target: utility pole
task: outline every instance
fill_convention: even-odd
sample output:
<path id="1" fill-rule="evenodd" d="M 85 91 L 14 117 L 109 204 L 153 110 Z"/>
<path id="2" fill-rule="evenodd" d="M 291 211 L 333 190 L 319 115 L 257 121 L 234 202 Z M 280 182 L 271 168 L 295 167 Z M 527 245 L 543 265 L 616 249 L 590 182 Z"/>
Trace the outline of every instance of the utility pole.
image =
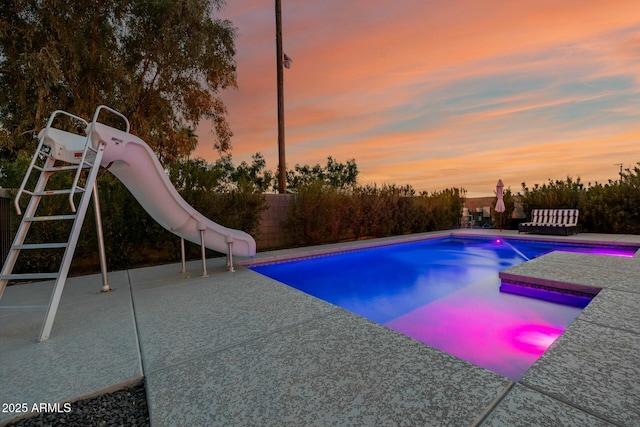
<path id="1" fill-rule="evenodd" d="M 284 104 L 283 75 L 283 61 L 282 32 L 281 0 L 275 0 L 276 28 L 276 38 L 277 70 L 277 93 L 278 115 L 278 151 L 279 155 L 278 174 L 278 193 L 286 193 L 286 172 L 285 149 Z"/>

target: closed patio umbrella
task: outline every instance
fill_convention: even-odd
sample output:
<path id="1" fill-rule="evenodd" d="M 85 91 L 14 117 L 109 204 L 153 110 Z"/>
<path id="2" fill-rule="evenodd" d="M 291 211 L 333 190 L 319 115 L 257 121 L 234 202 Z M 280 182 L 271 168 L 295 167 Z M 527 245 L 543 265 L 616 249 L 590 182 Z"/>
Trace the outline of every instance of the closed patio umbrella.
<path id="1" fill-rule="evenodd" d="M 506 210 L 505 205 L 503 199 L 503 189 L 504 185 L 501 179 L 499 179 L 496 188 L 496 192 L 497 200 L 496 204 L 495 209 L 496 212 L 500 213 L 499 222 L 499 226 L 501 232 L 502 229 L 502 213 Z"/>

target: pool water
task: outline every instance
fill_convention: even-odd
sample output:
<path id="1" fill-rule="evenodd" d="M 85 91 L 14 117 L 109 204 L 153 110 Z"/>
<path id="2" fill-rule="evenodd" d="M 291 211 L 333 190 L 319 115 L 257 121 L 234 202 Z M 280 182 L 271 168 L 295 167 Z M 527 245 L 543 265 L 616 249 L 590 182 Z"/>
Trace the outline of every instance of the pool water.
<path id="1" fill-rule="evenodd" d="M 250 267 L 255 271 L 338 306 L 474 364 L 515 380 L 519 379 L 578 315 L 586 303 L 570 300 L 563 304 L 500 292 L 500 271 L 553 250 L 577 251 L 613 255 L 632 256 L 637 248 L 608 248 L 516 240 L 457 238 L 452 237 L 386 246 L 325 256 Z"/>

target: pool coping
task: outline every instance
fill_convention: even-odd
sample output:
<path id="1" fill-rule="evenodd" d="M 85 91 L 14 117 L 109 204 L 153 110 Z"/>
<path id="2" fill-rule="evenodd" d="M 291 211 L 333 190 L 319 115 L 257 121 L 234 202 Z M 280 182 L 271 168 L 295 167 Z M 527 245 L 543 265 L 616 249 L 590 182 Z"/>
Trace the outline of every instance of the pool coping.
<path id="1" fill-rule="evenodd" d="M 638 374 L 640 363 L 640 292 L 634 285 L 639 269 L 605 265 L 592 265 L 593 276 L 606 283 L 613 271 L 625 280 L 605 288 L 518 383 L 467 363 L 246 269 L 250 259 L 239 264 L 236 273 L 227 272 L 223 258 L 207 259 L 208 277 L 201 277 L 201 261 L 188 262 L 189 274 L 181 274 L 179 263 L 108 273 L 114 291 L 105 295 L 87 289 L 101 289 L 100 274 L 69 279 L 50 341 L 36 344 L 42 313 L 0 314 L 0 375 L 3 379 L 0 401 L 64 402 L 104 391 L 144 376 L 152 425 L 200 424 L 325 425 L 383 424 L 388 425 L 640 425 Z M 515 232 L 467 229 L 260 253 L 255 260 L 285 259 L 301 254 L 318 254 L 455 235 L 519 237 Z M 536 240 L 614 244 L 640 244 L 640 236 L 583 235 L 547 238 L 535 235 Z M 4 297 L 28 303 L 47 292 L 47 282 L 7 288 Z M 572 271 L 586 272 L 583 260 L 572 264 L 565 260 L 556 264 Z M 0 426 L 13 417 L 0 413 Z"/>

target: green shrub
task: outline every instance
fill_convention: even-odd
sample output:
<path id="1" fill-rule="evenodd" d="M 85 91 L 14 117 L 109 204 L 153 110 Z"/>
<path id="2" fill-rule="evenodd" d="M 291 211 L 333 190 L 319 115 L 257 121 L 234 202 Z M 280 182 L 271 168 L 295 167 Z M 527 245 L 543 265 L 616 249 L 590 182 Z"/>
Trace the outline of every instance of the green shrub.
<path id="1" fill-rule="evenodd" d="M 640 204 L 640 168 L 636 166 L 632 169 L 628 169 L 622 173 L 619 181 L 611 181 L 604 185 L 597 183 L 589 188 L 585 200 L 581 207 L 581 222 L 585 230 L 607 233 L 617 233 L 640 234 L 640 213 L 637 208 Z"/>
<path id="2" fill-rule="evenodd" d="M 452 188 L 434 192 L 430 196 L 433 208 L 431 213 L 434 218 L 434 222 L 432 230 L 439 230 L 455 228 L 460 226 L 461 213 L 464 206 L 464 202 L 466 191 L 463 189 Z"/>
<path id="3" fill-rule="evenodd" d="M 548 208 L 549 209 L 580 209 L 586 195 L 586 190 L 579 177 L 574 181 L 571 177 L 567 177 L 565 181 L 556 180 L 556 181 L 549 180 L 548 183 L 541 186 L 537 184 L 531 189 L 527 188 L 525 183 L 522 183 L 522 192 L 520 199 L 523 209 L 526 215 L 530 215 L 532 209 Z"/>
<path id="4" fill-rule="evenodd" d="M 358 239 L 453 228 L 459 225 L 460 215 L 464 201 L 464 190 L 456 189 L 448 189 L 430 194 L 426 193 L 416 196 L 412 186 L 384 185 L 380 187 L 373 185 L 359 186 L 348 192 L 343 192 L 320 181 L 300 187 L 289 209 L 287 227 L 296 245 L 310 245 L 336 241 L 347 238 Z"/>
<path id="5" fill-rule="evenodd" d="M 617 233 L 640 234 L 640 214 L 637 208 L 640 204 L 640 168 L 640 162 L 634 168 L 628 169 L 621 174 L 620 180 L 610 181 L 606 184 L 595 183 L 586 187 L 581 183 L 579 178 L 575 181 L 568 177 L 565 181 L 552 181 L 542 186 L 535 185 L 531 190 L 523 183 L 523 193 L 520 197 L 524 212 L 529 216 L 532 209 L 541 208 L 571 208 L 580 210 L 579 222 L 582 226 L 583 231 L 606 233 Z"/>
<path id="6" fill-rule="evenodd" d="M 365 233 L 364 236 L 373 237 L 381 237 L 389 235 L 397 228 L 396 224 L 398 212 L 398 203 L 400 196 L 399 190 L 394 186 L 384 185 L 379 188 L 376 185 L 363 187 L 364 197 L 360 198 L 359 202 L 363 204 L 361 209 L 364 214 Z"/>
<path id="7" fill-rule="evenodd" d="M 320 179 L 312 182 L 298 185 L 298 191 L 294 196 L 289 208 L 287 220 L 287 226 L 294 245 L 307 245 L 337 241 L 343 237 L 347 226 L 348 198 L 334 187 L 328 186 Z"/>

